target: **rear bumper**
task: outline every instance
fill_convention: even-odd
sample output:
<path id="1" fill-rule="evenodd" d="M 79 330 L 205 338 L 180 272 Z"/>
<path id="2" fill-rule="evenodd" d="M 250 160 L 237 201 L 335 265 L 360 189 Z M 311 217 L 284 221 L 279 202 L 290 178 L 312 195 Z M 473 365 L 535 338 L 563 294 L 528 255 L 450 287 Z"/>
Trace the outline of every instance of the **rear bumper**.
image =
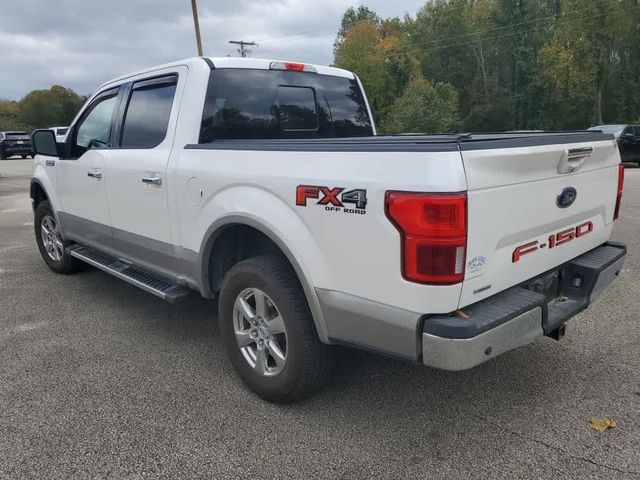
<path id="1" fill-rule="evenodd" d="M 463 309 L 468 319 L 454 314 L 430 316 L 425 319 L 422 328 L 422 361 L 425 365 L 447 370 L 463 370 L 471 368 L 509 350 L 528 344 L 545 335 L 551 335 L 572 317 L 592 303 L 619 274 L 625 259 L 626 249 L 624 245 L 610 242 L 598 247 L 547 273 Z"/>
<path id="2" fill-rule="evenodd" d="M 21 145 L 3 146 L 1 148 L 3 152 L 6 156 L 21 155 L 31 155 L 32 151 L 32 148 L 30 144 Z"/>

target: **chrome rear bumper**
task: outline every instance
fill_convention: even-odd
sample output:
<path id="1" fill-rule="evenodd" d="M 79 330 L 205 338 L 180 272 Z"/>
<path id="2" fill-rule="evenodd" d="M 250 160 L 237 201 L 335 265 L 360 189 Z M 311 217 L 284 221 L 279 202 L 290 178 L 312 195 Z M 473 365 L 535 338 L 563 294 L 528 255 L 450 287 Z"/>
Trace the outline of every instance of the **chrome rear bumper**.
<path id="1" fill-rule="evenodd" d="M 510 350 L 533 342 L 544 335 L 542 327 L 542 311 L 540 307 L 536 307 L 503 324 L 475 337 L 466 339 L 456 339 L 440 337 L 423 332 L 423 363 L 428 366 L 445 370 L 457 371 L 469 369 Z"/>
<path id="2" fill-rule="evenodd" d="M 468 369 L 515 348 L 526 345 L 545 335 L 551 335 L 567 321 L 592 303 L 618 275 L 624 262 L 627 249 L 621 244 L 607 243 L 537 278 L 554 278 L 556 288 L 540 292 L 535 291 L 536 279 L 493 296 L 464 309 L 468 319 L 453 314 L 432 316 L 425 319 L 422 334 L 422 360 L 425 365 L 447 370 L 463 370 Z"/>

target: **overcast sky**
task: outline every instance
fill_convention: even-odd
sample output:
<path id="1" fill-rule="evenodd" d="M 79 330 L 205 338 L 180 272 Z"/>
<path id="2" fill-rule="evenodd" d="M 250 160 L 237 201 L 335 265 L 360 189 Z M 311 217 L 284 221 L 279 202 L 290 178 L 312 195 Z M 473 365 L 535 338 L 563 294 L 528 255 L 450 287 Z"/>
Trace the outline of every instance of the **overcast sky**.
<path id="1" fill-rule="evenodd" d="M 82 94 L 88 94 L 102 82 L 130 71 L 196 55 L 190 0 L 2 0 L 0 7 L 0 98 L 19 99 L 31 90 L 49 88 L 53 83 L 69 87 Z M 372 0 L 363 2 L 356 0 L 198 0 L 204 53 L 209 56 L 238 55 L 228 40 L 254 40 L 261 45 L 252 52 L 254 57 L 281 58 L 328 65 L 333 59 L 332 46 L 343 12 L 349 7 L 363 3 L 383 17 L 413 15 L 426 0 Z"/>

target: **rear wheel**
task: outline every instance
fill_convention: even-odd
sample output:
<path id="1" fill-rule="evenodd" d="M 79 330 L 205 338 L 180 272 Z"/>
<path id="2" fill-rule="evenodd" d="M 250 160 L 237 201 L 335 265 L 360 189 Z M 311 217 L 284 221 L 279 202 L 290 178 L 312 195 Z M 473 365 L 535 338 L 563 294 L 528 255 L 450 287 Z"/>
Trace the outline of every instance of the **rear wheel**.
<path id="1" fill-rule="evenodd" d="M 27 155 L 21 155 L 22 160 L 23 159 L 26 159 L 27 157 Z"/>
<path id="2" fill-rule="evenodd" d="M 79 260 L 70 256 L 66 251 L 66 247 L 70 244 L 62 239 L 61 232 L 57 221 L 48 201 L 43 201 L 37 206 L 34 217 L 34 227 L 37 245 L 43 259 L 50 268 L 57 273 L 68 274 L 79 270 L 83 267 L 83 263 Z"/>
<path id="3" fill-rule="evenodd" d="M 291 267 L 275 255 L 264 255 L 245 260 L 231 268 L 225 277 L 219 300 L 219 319 L 221 335 L 232 364 L 240 377 L 250 389 L 265 400 L 284 403 L 300 400 L 323 386 L 331 371 L 332 361 L 330 347 L 320 342 L 303 292 Z"/>

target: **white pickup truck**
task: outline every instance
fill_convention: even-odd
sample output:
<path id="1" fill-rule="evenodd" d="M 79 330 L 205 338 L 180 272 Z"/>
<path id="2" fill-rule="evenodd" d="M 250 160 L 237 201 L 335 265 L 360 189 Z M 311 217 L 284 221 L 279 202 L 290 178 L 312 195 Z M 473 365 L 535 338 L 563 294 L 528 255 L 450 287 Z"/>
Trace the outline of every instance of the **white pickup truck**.
<path id="1" fill-rule="evenodd" d="M 33 133 L 36 155 L 31 186 L 37 243 L 45 263 L 57 273 L 70 273 L 86 262 L 171 302 L 193 291 L 217 301 L 220 332 L 234 368 L 251 390 L 270 401 L 296 401 L 318 388 L 331 373 L 333 344 L 350 345 L 447 370 L 465 370 L 545 335 L 560 339 L 566 321 L 589 305 L 620 272 L 626 252 L 625 246 L 609 241 L 621 201 L 623 174 L 615 139 L 600 132 L 377 136 L 367 101 L 358 78 L 348 71 L 316 65 L 254 59 L 198 57 L 134 73 L 105 83 L 92 95 L 71 125 L 64 143 L 57 143 L 50 129 Z"/>

